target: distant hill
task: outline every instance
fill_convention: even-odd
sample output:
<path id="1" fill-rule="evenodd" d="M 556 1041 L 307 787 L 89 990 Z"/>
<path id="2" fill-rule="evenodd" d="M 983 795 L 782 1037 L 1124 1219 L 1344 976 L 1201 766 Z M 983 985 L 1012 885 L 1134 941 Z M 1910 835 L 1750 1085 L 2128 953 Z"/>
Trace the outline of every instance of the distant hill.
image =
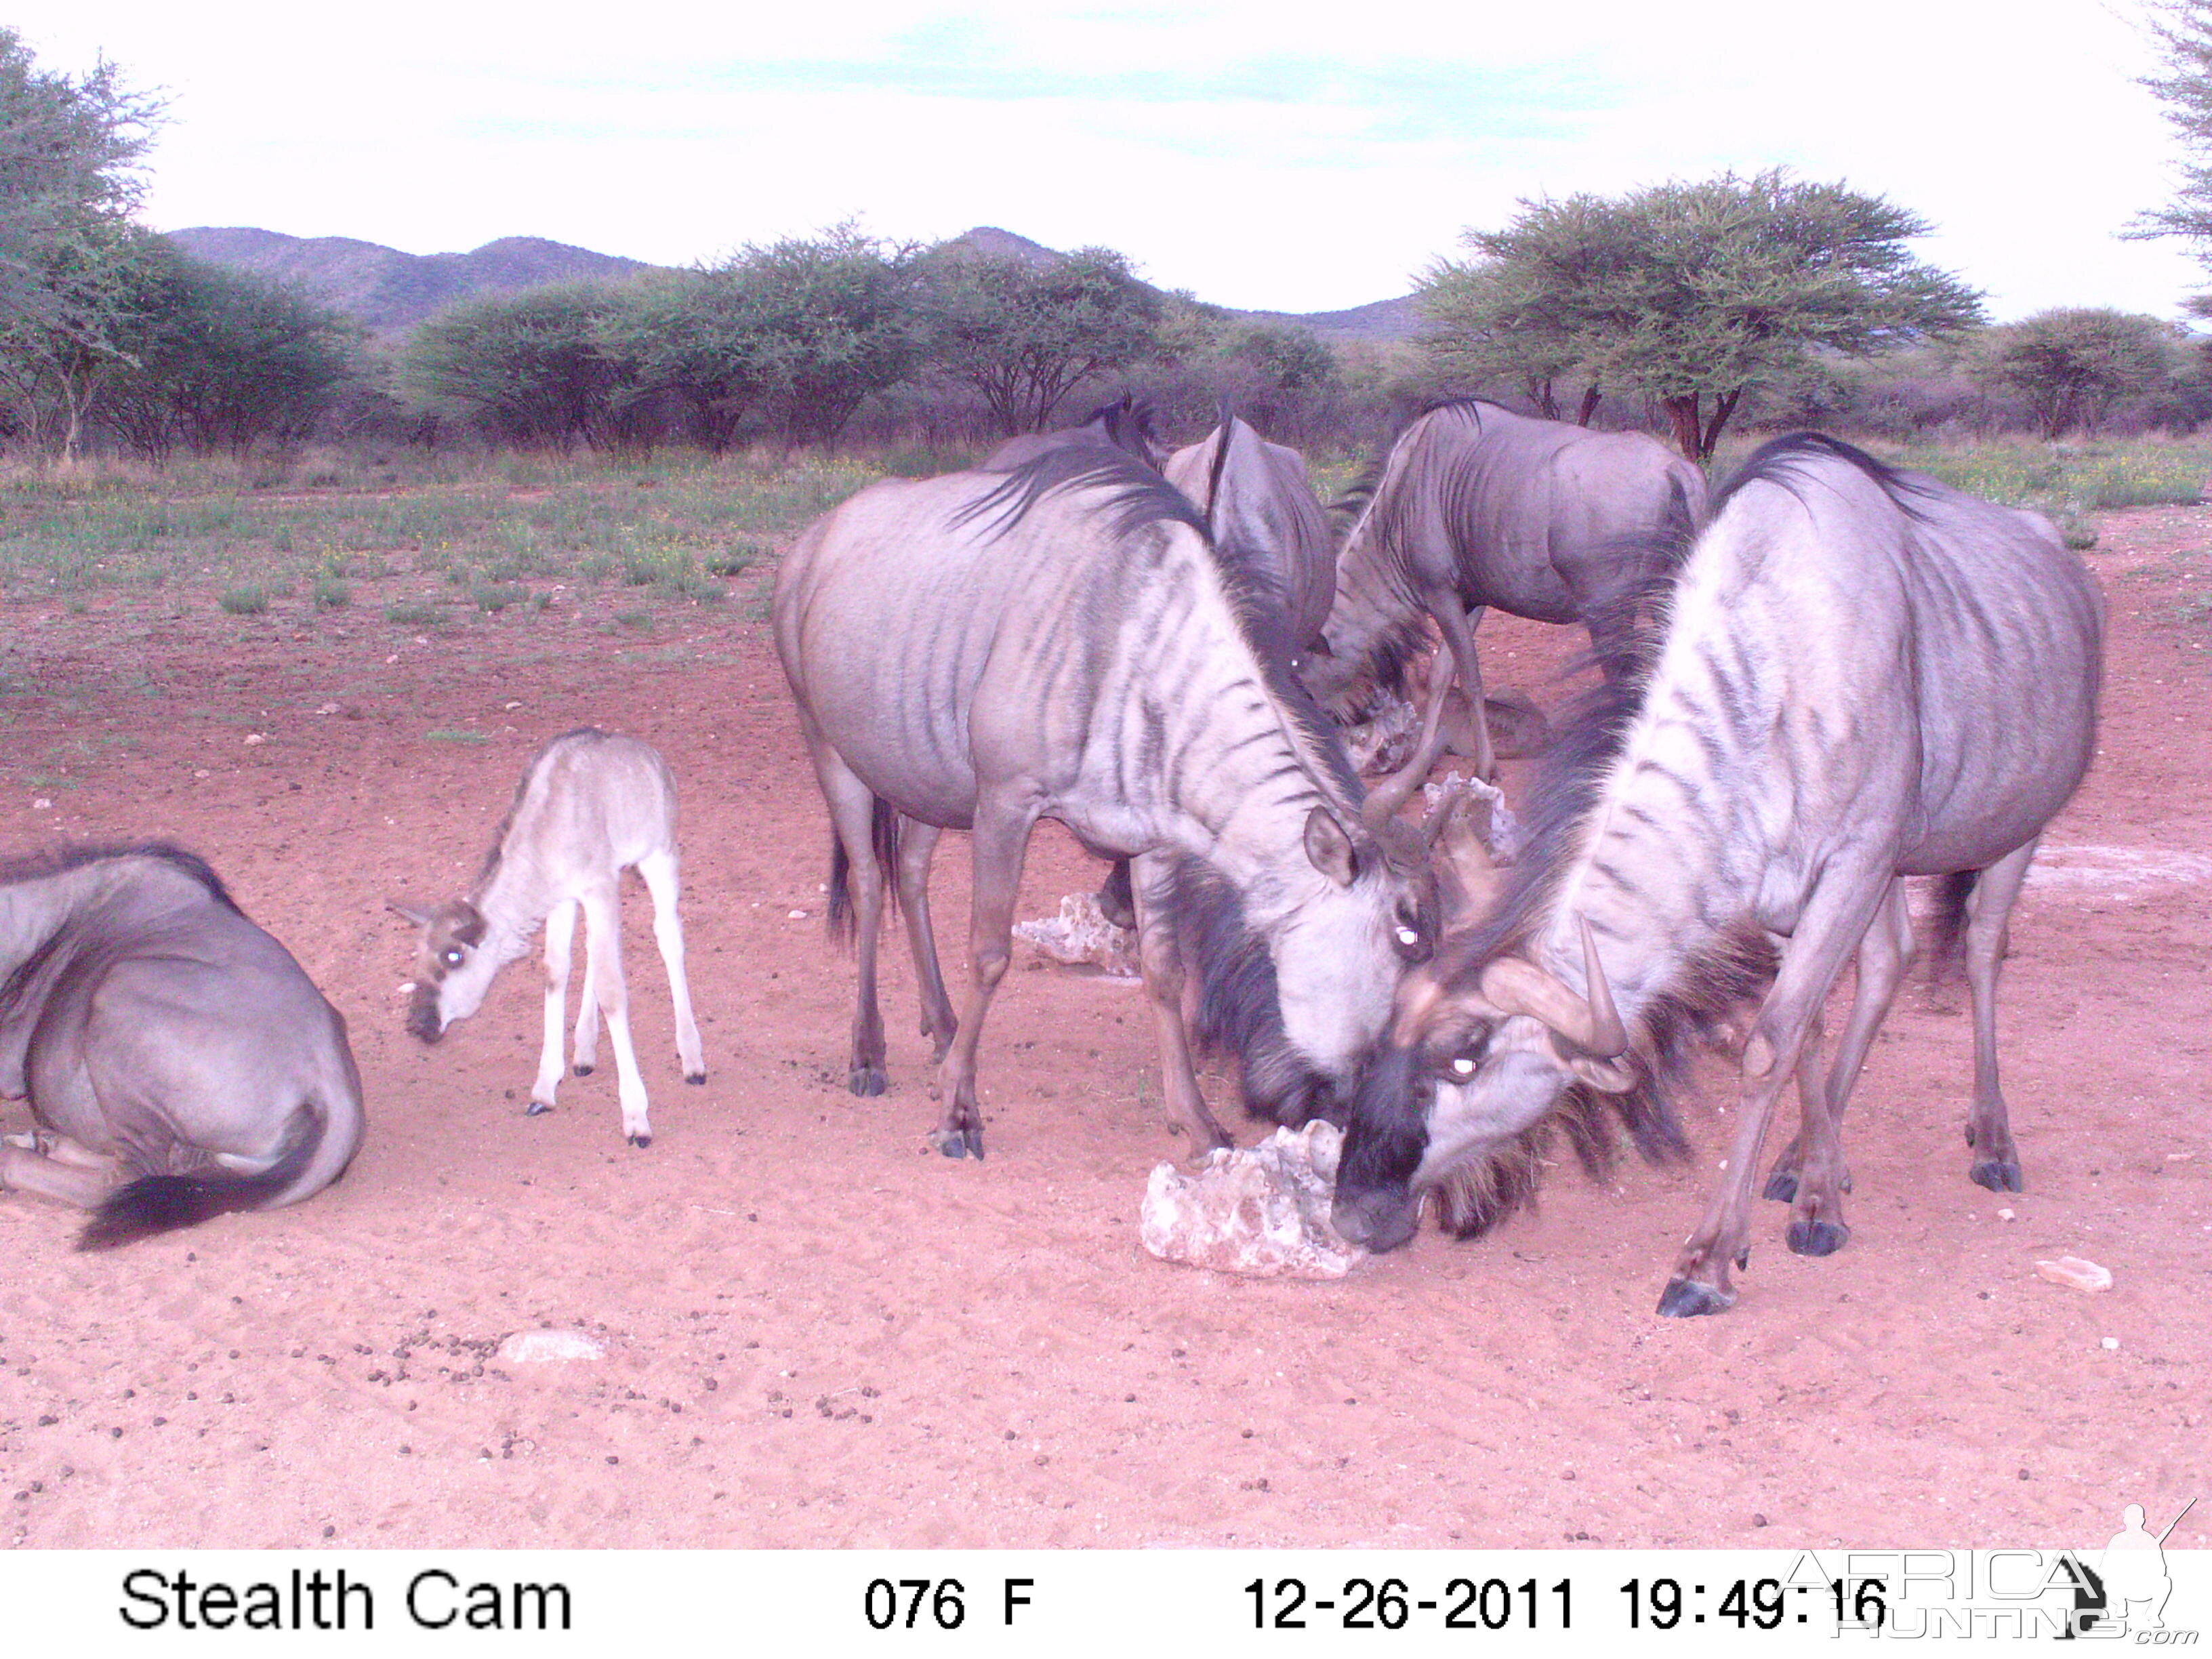
<path id="1" fill-rule="evenodd" d="M 414 255 L 374 243 L 336 237 L 303 239 L 257 228 L 194 228 L 169 233 L 170 240 L 194 258 L 282 278 L 310 296 L 355 318 L 374 332 L 401 331 L 457 301 L 483 293 L 514 291 L 577 278 L 614 279 L 636 275 L 653 268 L 640 261 L 600 253 L 539 238 L 514 237 L 493 241 L 468 252 Z"/>
<path id="2" fill-rule="evenodd" d="M 304 239 L 258 228 L 193 228 L 169 233 L 170 240 L 197 258 L 279 277 L 381 334 L 404 331 L 456 301 L 484 293 L 511 292 L 572 279 L 621 279 L 655 269 L 642 262 L 538 238 L 514 237 L 493 241 L 466 253 L 414 255 L 371 242 L 334 237 Z M 1413 338 L 1421 321 L 1411 295 L 1344 310 L 1304 314 L 1223 307 L 1239 318 L 1302 325 L 1328 341 L 1395 341 Z M 1039 269 L 1066 257 L 1060 252 L 998 227 L 978 226 L 949 240 L 948 245 L 993 258 L 1014 258 Z"/>

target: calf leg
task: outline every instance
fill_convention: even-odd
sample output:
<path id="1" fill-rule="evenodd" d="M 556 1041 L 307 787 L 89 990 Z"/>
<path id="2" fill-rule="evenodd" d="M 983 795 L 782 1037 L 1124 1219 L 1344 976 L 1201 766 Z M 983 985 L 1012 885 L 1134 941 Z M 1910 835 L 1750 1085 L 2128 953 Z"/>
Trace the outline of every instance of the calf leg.
<path id="1" fill-rule="evenodd" d="M 702 1045 L 689 989 L 684 943 L 678 908 L 679 890 L 678 864 L 676 854 L 672 850 L 649 854 L 636 866 L 653 902 L 655 936 L 669 979 L 679 1060 L 686 1083 L 702 1085 L 705 1080 Z"/>
<path id="2" fill-rule="evenodd" d="M 1167 855 L 1153 854 L 1138 857 L 1130 865 L 1143 981 L 1153 1012 L 1163 1068 L 1164 1094 L 1172 1112 L 1190 1132 L 1200 1151 L 1233 1146 L 1233 1140 L 1208 1111 L 1198 1083 L 1189 1047 L 1183 1001 L 1185 975 L 1165 902 L 1172 865 Z"/>
<path id="3" fill-rule="evenodd" d="M 902 827 L 896 887 L 898 902 L 904 919 L 915 969 L 921 1004 L 920 1035 L 935 1039 L 933 1062 L 941 1064 L 958 1028 L 945 983 L 929 909 L 928 883 L 932 859 L 942 830 L 938 827 L 905 817 Z"/>
<path id="4" fill-rule="evenodd" d="M 635 1054 L 628 1017 L 626 982 L 621 954 L 618 885 L 612 881 L 587 893 L 583 899 L 591 981 L 614 1049 L 617 1075 L 617 1091 L 626 1139 L 634 1147 L 645 1148 L 651 1141 L 647 1095 Z"/>
<path id="5" fill-rule="evenodd" d="M 562 1072 L 566 1001 L 572 963 L 574 932 L 579 908 L 576 900 L 565 899 L 556 903 L 547 915 L 545 947 L 546 980 L 544 1014 L 544 1036 L 538 1073 L 532 1087 L 527 1115 L 538 1115 L 552 1109 Z"/>
<path id="6" fill-rule="evenodd" d="M 1975 1060 L 1975 1096 L 1965 1136 L 1976 1154 L 1969 1176 L 1977 1183 L 1996 1193 L 2023 1191 L 2022 1173 L 1998 1079 L 1995 1016 L 1997 981 L 2007 940 L 2009 918 L 2038 842 L 2033 841 L 1984 871 L 1969 897 L 1966 942 L 1966 969 L 1971 991 Z"/>
<path id="7" fill-rule="evenodd" d="M 125 1182 L 125 1174 L 119 1160 L 77 1149 L 78 1156 L 64 1160 L 8 1144 L 0 1146 L 0 1191 L 21 1191 L 87 1209 L 95 1208 Z"/>
<path id="8" fill-rule="evenodd" d="M 989 1002 L 1010 961 L 1012 926 L 1028 839 L 1035 821 L 1036 807 L 987 795 L 978 801 L 972 835 L 974 866 L 970 933 L 971 985 L 966 1008 L 939 1073 L 939 1089 L 945 1103 L 942 1121 L 931 1139 L 945 1157 L 983 1156 L 982 1122 L 975 1084 L 975 1054 Z"/>

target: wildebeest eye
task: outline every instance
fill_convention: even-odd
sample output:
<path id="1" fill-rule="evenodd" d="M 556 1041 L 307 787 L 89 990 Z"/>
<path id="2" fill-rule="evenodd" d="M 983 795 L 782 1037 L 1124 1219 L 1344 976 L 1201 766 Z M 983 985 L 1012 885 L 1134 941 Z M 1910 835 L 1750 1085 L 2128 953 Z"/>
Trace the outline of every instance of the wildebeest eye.
<path id="1" fill-rule="evenodd" d="M 1450 1063 L 1451 1070 L 1456 1074 L 1463 1077 L 1472 1075 L 1476 1069 L 1478 1062 L 1473 1055 L 1462 1054 L 1455 1057 Z"/>
<path id="2" fill-rule="evenodd" d="M 459 946 L 449 946 L 442 954 L 442 959 L 448 967 L 459 967 L 465 959 L 465 951 Z"/>
<path id="3" fill-rule="evenodd" d="M 1395 907 L 1393 924 L 1394 938 L 1401 957 L 1410 963 L 1425 960 L 1429 953 L 1428 945 L 1422 931 L 1418 913 L 1401 902 Z"/>

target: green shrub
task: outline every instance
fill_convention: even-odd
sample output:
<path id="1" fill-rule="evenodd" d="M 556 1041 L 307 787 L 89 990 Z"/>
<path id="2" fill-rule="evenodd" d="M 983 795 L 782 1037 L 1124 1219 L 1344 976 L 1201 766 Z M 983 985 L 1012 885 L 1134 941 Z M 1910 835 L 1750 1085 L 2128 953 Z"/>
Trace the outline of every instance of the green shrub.
<path id="1" fill-rule="evenodd" d="M 346 582 L 332 575 L 317 579 L 313 589 L 313 602 L 318 608 L 325 609 L 343 608 L 349 605 L 351 597 L 350 588 Z"/>
<path id="2" fill-rule="evenodd" d="M 425 627 L 435 624 L 440 619 L 441 613 L 434 606 L 420 604 L 393 604 L 386 606 L 383 613 L 386 620 L 397 624 L 411 627 Z"/>
<path id="3" fill-rule="evenodd" d="M 219 605 L 225 612 L 234 615 L 258 615 L 266 611 L 269 605 L 268 593 L 258 585 L 248 585 L 233 588 L 224 592 L 218 600 Z"/>
<path id="4" fill-rule="evenodd" d="M 531 590 L 523 586 L 507 582 L 477 583 L 473 588 L 471 597 L 479 609 L 488 612 L 496 613 L 514 605 L 523 604 L 532 598 Z"/>

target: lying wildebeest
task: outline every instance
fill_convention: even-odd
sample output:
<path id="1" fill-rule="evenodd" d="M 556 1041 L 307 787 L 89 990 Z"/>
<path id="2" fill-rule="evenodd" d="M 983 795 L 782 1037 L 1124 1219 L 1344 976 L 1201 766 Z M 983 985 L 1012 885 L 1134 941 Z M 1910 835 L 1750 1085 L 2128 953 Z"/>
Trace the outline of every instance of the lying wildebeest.
<path id="1" fill-rule="evenodd" d="M 882 1092 L 885 1050 L 874 974 L 884 880 L 894 871 L 922 989 L 924 1033 L 936 1037 L 945 1113 L 933 1140 L 948 1157 L 982 1152 L 974 1064 L 981 1019 L 1009 959 L 1010 930 L 1028 838 L 1039 817 L 1060 818 L 1096 854 L 1133 857 L 1141 963 L 1161 1046 L 1168 1103 L 1205 1144 L 1228 1143 L 1199 1094 L 1180 1007 L 1183 963 L 1199 975 L 1202 1025 L 1242 1054 L 1248 1105 L 1295 1121 L 1340 1104 L 1386 1018 L 1398 974 L 1432 939 L 1434 896 L 1419 851 L 1362 824 L 1359 787 L 1333 732 L 1291 673 L 1278 608 L 1266 601 L 1249 554 L 1211 544 L 1194 508 L 1158 475 L 1111 449 L 1063 446 L 1009 473 L 875 483 L 811 526 L 781 564 L 773 607 L 776 642 L 833 822 L 832 924 L 858 915 L 860 981 L 849 1071 L 854 1093 Z M 927 901 L 927 861 L 942 828 L 973 831 L 972 986 L 957 1022 L 939 972 Z"/>
<path id="2" fill-rule="evenodd" d="M 477 1012 L 501 967 L 523 955 L 541 922 L 547 931 L 544 1040 L 528 1113 L 550 1110 L 562 1073 L 562 1029 L 574 926 L 580 908 L 586 924 L 587 964 L 574 1032 L 574 1068 L 579 1076 L 592 1071 L 602 1012 L 614 1047 L 624 1133 L 635 1147 L 650 1145 L 647 1098 L 632 1045 L 620 940 L 619 902 L 621 872 L 635 866 L 653 897 L 655 935 L 670 980 L 678 1056 L 688 1084 L 704 1084 L 702 1049 L 688 987 L 681 922 L 673 776 L 659 753 L 641 740 L 586 726 L 552 739 L 532 758 L 470 895 L 428 911 L 394 900 L 390 906 L 422 929 L 407 1029 L 425 1043 L 435 1043 L 449 1026 Z"/>
<path id="3" fill-rule="evenodd" d="M 1001 443 L 980 464 L 981 471 L 1009 471 L 1034 460 L 1050 449 L 1087 446 L 1118 449 L 1157 471 L 1169 454 L 1152 433 L 1151 408 L 1126 392 L 1117 402 L 1101 406 L 1076 426 L 1045 433 L 1019 434 Z"/>
<path id="4" fill-rule="evenodd" d="M 1472 715 L 1477 775 L 1489 779 L 1496 769 L 1473 636 L 1486 607 L 1543 622 L 1584 624 L 1609 678 L 1629 660 L 1637 612 L 1667 574 L 1662 558 L 1682 547 L 1704 512 L 1705 483 L 1698 469 L 1643 433 L 1610 434 L 1514 414 L 1493 404 L 1473 399 L 1443 404 L 1419 416 L 1396 439 L 1339 557 L 1335 603 L 1306 679 L 1331 713 L 1350 722 L 1376 685 L 1395 690 L 1423 641 L 1423 616 L 1433 618 L 1443 635 L 1425 701 L 1421 738 L 1407 767 L 1374 792 L 1394 811 L 1424 779 L 1441 749 L 1443 703 L 1455 671 Z"/>
<path id="5" fill-rule="evenodd" d="M 312 1196 L 340 1176 L 359 1147 L 364 1126 L 361 1085 L 342 1019 L 281 945 L 243 915 L 211 868 L 198 856 L 166 843 L 76 848 L 0 865 L 0 1096 L 28 1098 L 38 1130 L 0 1146 L 0 1184 L 96 1211 L 79 1237 L 81 1249 L 106 1248 L 233 1211 L 276 1207 Z"/>
<path id="6" fill-rule="evenodd" d="M 1249 548 L 1264 558 L 1286 613 L 1291 647 L 1301 657 L 1319 638 L 1335 598 L 1336 550 L 1329 522 L 1313 491 L 1303 458 L 1297 450 L 1268 441 L 1247 422 L 1224 410 L 1222 422 L 1204 440 L 1174 453 L 1164 463 L 1164 475 L 1200 508 L 1217 544 Z"/>
<path id="7" fill-rule="evenodd" d="M 1940 874 L 1953 927 L 1962 924 L 1976 1044 L 1972 1179 L 1994 1190 L 2018 1190 L 2021 1171 L 1995 1066 L 1994 996 L 2008 916 L 2042 829 L 2072 794 L 2091 759 L 2100 671 L 2102 603 L 2085 569 L 2040 517 L 1986 504 L 1814 434 L 1764 446 L 1730 485 L 1680 573 L 1658 655 L 1640 694 L 1582 726 L 1509 892 L 1485 927 L 1407 978 L 1387 1050 L 1363 1083 L 1340 1164 L 1337 1220 L 1347 1236 L 1387 1249 L 1411 1237 L 1424 1191 L 1436 1194 L 1441 1222 L 1466 1237 L 1482 1231 L 1531 1192 L 1547 1128 L 1563 1121 L 1587 1164 L 1600 1164 L 1611 1143 L 1603 1098 L 1610 1096 L 1647 1153 L 1680 1149 L 1665 1097 L 1687 1026 L 1757 981 L 1745 974 L 1778 944 L 1780 962 L 1744 1046 L 1740 1124 L 1718 1193 L 1680 1256 L 1659 1311 L 1677 1316 L 1721 1311 L 1734 1302 L 1728 1267 L 1747 1257 L 1749 1201 L 1771 1111 L 1794 1073 L 1803 1120 L 1765 1190 L 1794 1203 L 1790 1248 L 1824 1255 L 1845 1243 L 1838 1118 L 1911 951 L 1901 877 Z M 1856 950 L 1858 981 L 1850 1014 L 1825 1082 L 1818 1071 L 1821 1007 L 1842 964 Z"/>

